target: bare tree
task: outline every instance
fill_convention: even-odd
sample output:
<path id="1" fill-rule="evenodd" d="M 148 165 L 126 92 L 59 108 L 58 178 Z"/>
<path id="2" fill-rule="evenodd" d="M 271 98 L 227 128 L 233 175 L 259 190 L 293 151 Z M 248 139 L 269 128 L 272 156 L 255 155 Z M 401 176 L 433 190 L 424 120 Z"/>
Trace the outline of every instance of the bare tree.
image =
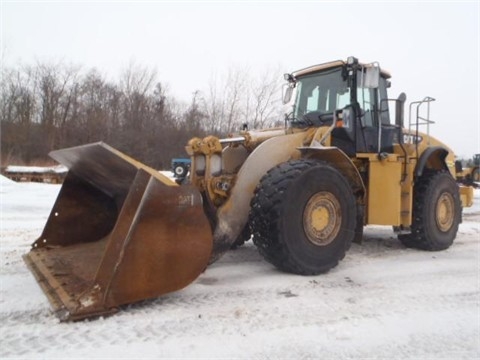
<path id="1" fill-rule="evenodd" d="M 30 141 L 32 125 L 36 110 L 36 102 L 33 84 L 35 80 L 32 76 L 31 69 L 25 68 L 21 70 L 8 69 L 2 69 L 2 79 L 0 87 L 0 118 L 2 126 L 2 135 L 1 140 L 2 150 L 2 154 L 9 156 L 14 155 L 25 162 L 30 160 L 29 148 L 31 147 Z"/>
<path id="2" fill-rule="evenodd" d="M 281 98 L 281 79 L 278 75 L 279 71 L 266 70 L 262 72 L 260 76 L 255 78 L 250 81 L 250 85 L 246 97 L 244 118 L 251 128 L 262 128 L 272 126 L 277 122 L 277 119 L 281 105 L 280 96 Z"/>
<path id="3" fill-rule="evenodd" d="M 155 83 L 156 73 L 154 70 L 139 66 L 132 62 L 122 73 L 120 83 L 121 90 L 123 94 L 122 135 L 120 147 L 130 152 L 133 156 L 140 157 L 146 152 L 147 146 L 144 140 L 148 121 L 150 121 L 151 113 L 150 108 L 152 104 L 149 102 L 148 95 L 153 89 Z"/>
<path id="4" fill-rule="evenodd" d="M 45 141 L 45 147 L 42 152 L 47 152 L 58 147 L 59 140 L 57 135 L 59 134 L 58 129 L 65 124 L 70 107 L 71 100 L 71 96 L 70 88 L 75 81 L 79 73 L 78 67 L 71 66 L 67 66 L 61 63 L 57 64 L 53 64 L 38 63 L 36 69 L 36 86 L 39 105 L 40 109 L 39 120 Z"/>
<path id="5" fill-rule="evenodd" d="M 223 99 L 220 94 L 221 93 L 220 88 L 216 74 L 213 74 L 210 79 L 208 89 L 206 94 L 199 92 L 199 99 L 202 109 L 206 116 L 205 116 L 203 124 L 203 128 L 208 132 L 214 134 L 220 131 L 220 125 L 223 119 Z"/>
<path id="6" fill-rule="evenodd" d="M 228 133 L 240 129 L 243 123 L 247 123 L 251 128 L 259 128 L 271 126 L 277 122 L 277 117 L 281 106 L 280 101 L 281 79 L 277 76 L 278 72 L 271 71 L 263 71 L 259 77 L 255 77 L 249 74 L 246 68 L 237 68 L 229 70 L 227 75 L 220 82 L 214 76 L 209 84 L 207 96 L 203 95 L 201 101 L 203 111 L 206 115 L 205 120 L 205 127 L 209 132 L 216 133 Z"/>
<path id="7" fill-rule="evenodd" d="M 200 96 L 200 101 L 205 118 L 204 128 L 211 133 L 218 134 L 225 134 L 240 128 L 242 109 L 247 89 L 248 79 L 247 73 L 244 69 L 236 68 L 232 68 L 228 70 L 227 75 L 218 80 L 216 75 L 212 76 L 209 85 L 207 95 Z"/>
<path id="8" fill-rule="evenodd" d="M 232 68 L 222 77 L 212 76 L 205 92 L 195 91 L 187 104 L 169 96 L 166 86 L 156 81 L 156 74 L 154 70 L 131 63 L 123 72 L 118 82 L 109 82 L 95 69 L 83 73 L 78 66 L 68 66 L 62 63 L 52 64 L 38 63 L 33 66 L 20 66 L 1 70 L 0 95 L 1 157 L 15 157 L 26 163 L 37 158 L 47 159 L 48 151 L 61 147 L 67 147 L 97 141 L 104 141 L 154 167 L 161 168 L 169 167 L 171 157 L 186 156 L 184 146 L 191 137 L 209 134 L 224 136 L 228 133 L 240 129 L 242 123 L 247 122 L 253 128 L 270 126 L 275 123 L 279 100 L 279 81 L 272 71 L 265 71 L 258 77 L 251 76 L 245 68 Z"/>
<path id="9" fill-rule="evenodd" d="M 241 116 L 241 108 L 245 98 L 246 92 L 246 87 L 249 80 L 248 77 L 247 72 L 238 68 L 229 71 L 226 79 L 224 104 L 225 108 L 225 121 L 221 129 L 226 132 L 231 132 L 240 128 Z"/>

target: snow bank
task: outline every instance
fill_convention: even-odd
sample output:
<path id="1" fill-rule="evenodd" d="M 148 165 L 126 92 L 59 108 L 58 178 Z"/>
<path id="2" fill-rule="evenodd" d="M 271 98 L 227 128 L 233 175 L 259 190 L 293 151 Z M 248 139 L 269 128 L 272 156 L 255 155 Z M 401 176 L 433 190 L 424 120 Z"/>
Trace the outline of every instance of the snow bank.
<path id="1" fill-rule="evenodd" d="M 64 173 L 68 171 L 68 170 L 65 166 L 61 165 L 53 166 L 49 167 L 27 166 L 15 166 L 11 165 L 6 167 L 5 171 L 11 173 L 52 173 L 50 172 L 57 173 Z"/>

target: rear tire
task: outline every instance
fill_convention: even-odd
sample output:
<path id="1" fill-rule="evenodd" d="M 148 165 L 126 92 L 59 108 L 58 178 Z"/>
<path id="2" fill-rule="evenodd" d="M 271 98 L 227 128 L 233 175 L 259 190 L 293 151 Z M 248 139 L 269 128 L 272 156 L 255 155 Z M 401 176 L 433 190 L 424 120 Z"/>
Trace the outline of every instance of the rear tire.
<path id="1" fill-rule="evenodd" d="M 423 175 L 417 181 L 414 188 L 414 200 L 412 223 L 412 230 L 411 234 L 399 235 L 398 238 L 405 246 L 430 251 L 437 251 L 446 249 L 451 246 L 456 236 L 461 219 L 461 214 L 462 210 L 458 187 L 452 176 L 446 171 L 440 171 L 438 172 L 430 172 Z"/>
<path id="2" fill-rule="evenodd" d="M 344 176 L 331 166 L 323 162 L 302 159 L 289 161 L 273 168 L 264 176 L 258 185 L 251 203 L 250 221 L 254 242 L 263 257 L 281 270 L 302 275 L 313 275 L 325 272 L 336 266 L 350 246 L 355 234 L 357 218 L 356 201 L 349 183 Z"/>

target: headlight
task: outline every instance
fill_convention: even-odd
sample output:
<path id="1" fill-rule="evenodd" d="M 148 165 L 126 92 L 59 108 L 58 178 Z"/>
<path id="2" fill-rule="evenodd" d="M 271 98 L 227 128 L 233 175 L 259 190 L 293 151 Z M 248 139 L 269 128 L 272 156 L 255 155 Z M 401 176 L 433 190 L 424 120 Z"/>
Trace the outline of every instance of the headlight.
<path id="1" fill-rule="evenodd" d="M 222 168 L 222 158 L 221 154 L 213 154 L 210 158 L 210 172 L 212 176 L 216 176 L 221 174 Z"/>
<path id="2" fill-rule="evenodd" d="M 205 156 L 203 155 L 195 155 L 194 159 L 195 173 L 198 175 L 204 175 L 205 171 L 206 163 Z"/>

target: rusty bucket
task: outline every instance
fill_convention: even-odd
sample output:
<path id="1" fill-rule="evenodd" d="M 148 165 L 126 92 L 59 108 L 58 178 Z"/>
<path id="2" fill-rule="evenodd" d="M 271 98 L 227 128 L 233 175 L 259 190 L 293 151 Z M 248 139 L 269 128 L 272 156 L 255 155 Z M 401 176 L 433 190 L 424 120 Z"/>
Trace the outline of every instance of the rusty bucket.
<path id="1" fill-rule="evenodd" d="M 212 250 L 212 236 L 209 222 L 203 211 L 201 194 L 194 188 L 187 185 L 179 186 L 167 177 L 103 143 L 96 143 L 52 152 L 50 156 L 67 167 L 69 171 L 41 236 L 34 243 L 30 252 L 24 255 L 24 259 L 49 299 L 56 313 L 62 321 L 75 320 L 117 312 L 119 306 L 150 298 L 181 289 L 196 279 L 206 267 Z"/>

